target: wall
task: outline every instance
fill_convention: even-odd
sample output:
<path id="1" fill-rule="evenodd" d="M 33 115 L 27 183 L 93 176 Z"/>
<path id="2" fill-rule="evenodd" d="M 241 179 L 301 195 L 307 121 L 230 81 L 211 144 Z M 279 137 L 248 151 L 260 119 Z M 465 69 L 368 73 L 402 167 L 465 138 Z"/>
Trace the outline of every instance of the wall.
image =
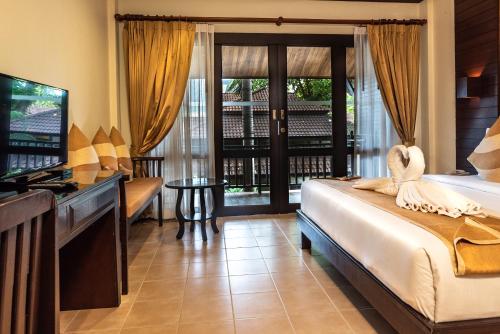
<path id="1" fill-rule="evenodd" d="M 69 121 L 77 123 L 88 136 L 92 136 L 101 124 L 107 129 L 110 124 L 110 94 L 108 47 L 108 10 L 114 11 L 113 1 L 91 0 L 26 0 L 20 1 L 0 0 L 0 44 L 2 48 L 0 55 L 0 72 L 64 88 L 69 90 Z M 112 59 L 113 66 L 117 63 Z"/>
<path id="2" fill-rule="evenodd" d="M 485 0 L 481 1 L 471 0 L 455 0 L 456 36 L 456 77 L 475 76 L 482 76 L 484 85 L 484 94 L 481 98 L 463 99 L 457 99 L 457 167 L 475 172 L 474 168 L 470 165 L 466 159 L 483 138 L 487 127 L 492 125 L 499 115 L 498 108 L 498 75 L 499 11 L 499 0 Z"/>
<path id="3" fill-rule="evenodd" d="M 120 14 L 178 15 L 193 16 L 235 16 L 258 17 L 277 17 L 334 18 L 370 19 L 377 18 L 414 18 L 425 17 L 426 13 L 420 10 L 421 4 L 372 3 L 362 2 L 294 0 L 255 0 L 251 1 L 241 0 L 186 0 L 180 1 L 146 0 L 139 1 L 133 0 L 118 0 L 117 9 Z M 284 25 L 279 27 L 272 24 L 218 24 L 214 26 L 216 32 L 276 33 L 347 34 L 352 34 L 353 26 Z M 129 143 L 128 115 L 124 73 L 123 54 L 121 42 L 121 35 L 122 25 L 120 25 L 119 32 L 119 93 L 120 125 L 126 139 Z"/>
<path id="4" fill-rule="evenodd" d="M 426 0 L 419 4 L 371 3 L 295 0 L 297 1 L 281 0 L 234 1 L 220 0 L 209 1 L 195 0 L 174 1 L 148 0 L 139 1 L 131 0 L 118 0 L 117 10 L 120 14 L 133 13 L 156 15 L 224 16 L 289 17 L 333 18 L 358 18 L 362 19 L 385 18 L 427 18 L 429 22 L 423 27 L 421 57 L 421 84 L 416 134 L 417 144 L 422 147 L 426 155 L 428 172 L 437 173 L 447 172 L 456 168 L 455 123 L 456 103 L 455 99 L 454 14 L 454 0 Z M 248 24 L 217 24 L 215 28 L 216 32 L 260 32 L 283 33 L 352 33 L 354 27 L 346 26 L 285 25 L 280 27 L 272 25 Z M 123 75 L 123 62 L 120 66 L 120 122 L 124 132 L 128 132 L 128 113 L 126 107 L 126 96 Z M 122 52 L 120 43 L 118 52 Z M 119 55 L 120 63 L 123 56 Z"/>

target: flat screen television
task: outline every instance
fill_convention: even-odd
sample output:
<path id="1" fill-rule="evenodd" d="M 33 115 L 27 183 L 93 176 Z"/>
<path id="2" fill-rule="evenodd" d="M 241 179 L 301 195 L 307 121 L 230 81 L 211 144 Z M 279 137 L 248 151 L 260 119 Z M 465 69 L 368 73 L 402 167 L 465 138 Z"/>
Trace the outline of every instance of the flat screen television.
<path id="1" fill-rule="evenodd" d="M 0 74 L 0 179 L 5 179 L 56 167 L 67 162 L 68 92 L 67 90 L 3 74 Z"/>

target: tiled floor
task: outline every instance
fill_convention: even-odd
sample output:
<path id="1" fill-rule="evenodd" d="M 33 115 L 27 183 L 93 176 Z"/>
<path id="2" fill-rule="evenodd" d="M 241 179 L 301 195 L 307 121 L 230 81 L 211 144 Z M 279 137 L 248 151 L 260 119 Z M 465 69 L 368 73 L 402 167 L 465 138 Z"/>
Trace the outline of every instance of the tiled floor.
<path id="1" fill-rule="evenodd" d="M 61 330 L 67 333 L 79 332 L 108 334 L 171 333 L 211 333 L 218 334 L 233 333 L 252 334 L 309 333 L 313 334 L 342 333 L 395 333 L 390 327 L 321 255 L 301 251 L 299 245 L 299 234 L 294 215 L 219 219 L 221 233 L 215 236 L 210 230 L 208 243 L 204 244 L 201 240 L 199 229 L 193 234 L 186 231 L 183 241 L 177 241 L 175 237 L 177 225 L 169 222 L 160 229 L 154 221 L 134 225 L 131 232 L 130 249 L 130 294 L 123 297 L 122 304 L 119 308 L 64 312 L 61 318 Z"/>

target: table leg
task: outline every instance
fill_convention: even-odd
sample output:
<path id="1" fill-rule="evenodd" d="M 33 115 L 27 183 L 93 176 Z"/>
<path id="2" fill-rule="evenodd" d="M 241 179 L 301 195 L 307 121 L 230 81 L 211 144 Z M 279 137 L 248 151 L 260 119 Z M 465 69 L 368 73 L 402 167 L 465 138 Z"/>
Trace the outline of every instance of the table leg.
<path id="1" fill-rule="evenodd" d="M 177 199 L 176 204 L 176 216 L 179 223 L 179 230 L 176 237 L 177 239 L 181 239 L 183 237 L 185 229 L 184 225 L 185 223 L 184 217 L 181 210 L 181 207 L 183 195 L 183 189 L 179 188 L 178 191 Z"/>
<path id="2" fill-rule="evenodd" d="M 200 188 L 202 189 L 199 189 L 200 197 L 201 215 L 201 219 L 200 221 L 201 225 L 201 229 L 203 241 L 207 241 L 206 224 L 206 214 L 205 195 L 204 188 Z"/>
<path id="3" fill-rule="evenodd" d="M 195 194 L 196 190 L 197 189 L 193 188 L 190 193 L 190 211 L 191 219 L 193 219 L 195 215 Z M 196 222 L 192 221 L 190 227 L 190 232 L 194 232 L 195 228 L 195 223 Z"/>
<path id="4" fill-rule="evenodd" d="M 217 216 L 216 218 L 217 210 L 216 193 L 215 188 L 211 188 L 212 196 L 213 197 L 212 202 L 211 224 L 212 229 L 214 233 L 219 233 L 219 230 L 216 223 Z"/>

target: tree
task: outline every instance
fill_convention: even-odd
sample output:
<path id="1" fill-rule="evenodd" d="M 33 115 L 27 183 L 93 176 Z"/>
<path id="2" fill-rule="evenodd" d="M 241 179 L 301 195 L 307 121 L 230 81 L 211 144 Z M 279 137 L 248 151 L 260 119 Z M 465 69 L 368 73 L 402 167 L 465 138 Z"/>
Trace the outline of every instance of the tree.
<path id="1" fill-rule="evenodd" d="M 309 101 L 327 101 L 331 100 L 331 79 L 321 79 L 299 78 L 289 78 L 288 81 L 288 88 L 289 92 L 294 93 L 296 97 L 302 100 Z"/>
<path id="2" fill-rule="evenodd" d="M 241 93 L 242 83 L 242 79 L 232 79 L 230 83 L 228 85 L 226 89 L 227 92 L 239 94 Z M 268 87 L 269 80 L 267 79 L 248 79 L 251 80 L 252 89 L 252 93 Z"/>

